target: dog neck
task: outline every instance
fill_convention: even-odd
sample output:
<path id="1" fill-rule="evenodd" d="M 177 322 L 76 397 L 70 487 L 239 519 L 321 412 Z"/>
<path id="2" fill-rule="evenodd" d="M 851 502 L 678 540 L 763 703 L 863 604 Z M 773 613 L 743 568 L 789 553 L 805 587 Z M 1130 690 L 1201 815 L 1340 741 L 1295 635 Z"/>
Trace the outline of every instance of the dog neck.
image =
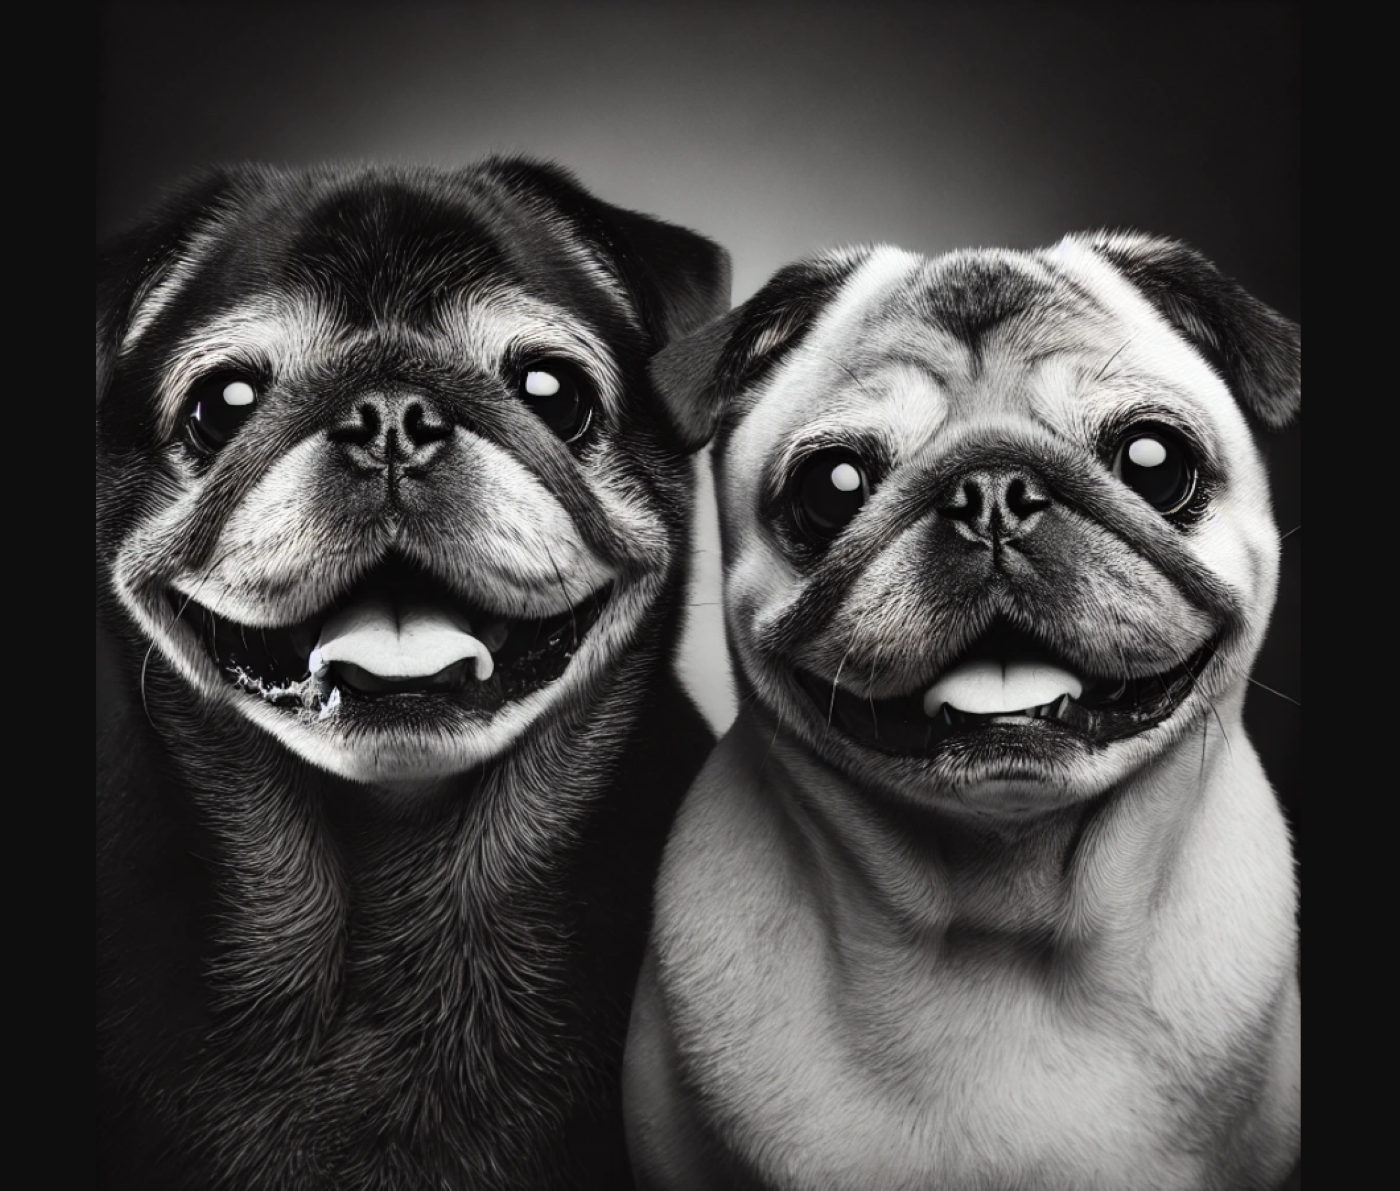
<path id="1" fill-rule="evenodd" d="M 161 990 L 143 1037 L 182 1039 L 162 1062 L 200 1076 L 212 1128 L 234 1098 L 318 1097 L 358 1083 L 357 1071 L 374 1068 L 383 1076 L 355 1093 L 370 1118 L 422 1102 L 422 1120 L 461 1119 L 490 1151 L 493 1137 L 539 1138 L 558 1128 L 559 1105 L 600 1081 L 606 1056 L 566 1042 L 581 1035 L 621 1038 L 633 972 L 604 929 L 625 933 L 640 962 L 646 898 L 675 794 L 630 779 L 619 760 L 630 739 L 639 755 L 666 737 L 651 720 L 678 717 L 671 704 L 682 698 L 657 648 L 586 710 L 587 724 L 560 721 L 550 727 L 559 741 L 589 740 L 587 766 L 572 748 L 520 750 L 418 796 L 354 785 L 308 766 L 234 713 L 202 705 L 171 675 L 152 664 L 145 684 L 149 721 L 137 691 L 122 692 L 109 722 L 113 797 L 98 804 L 110 818 L 104 864 L 112 876 L 99 918 L 110 924 L 110 948 L 145 965 L 133 986 Z M 672 742 L 674 753 L 698 767 L 707 744 L 697 717 L 696 738 Z M 128 1006 L 124 992 L 113 1000 L 126 1015 L 146 1013 L 151 997 Z M 132 1051 L 131 1064 L 144 1068 L 152 1056 Z M 592 899 L 579 896 L 579 883 L 591 881 Z"/>
<path id="2" fill-rule="evenodd" d="M 992 815 L 958 808 L 948 800 L 918 807 L 867 789 L 817 756 L 807 746 L 758 718 L 748 727 L 760 756 L 767 754 L 762 780 L 803 863 L 794 866 L 813 884 L 835 935 L 868 946 L 874 932 L 896 947 L 917 936 L 943 947 L 1009 948 L 1043 962 L 1060 954 L 1082 957 L 1086 945 L 1135 940 L 1179 866 L 1193 824 L 1241 782 L 1265 779 L 1240 727 L 1241 696 L 1221 703 L 1218 718 L 1197 723 L 1150 765 L 1094 798 L 1038 814 Z"/>

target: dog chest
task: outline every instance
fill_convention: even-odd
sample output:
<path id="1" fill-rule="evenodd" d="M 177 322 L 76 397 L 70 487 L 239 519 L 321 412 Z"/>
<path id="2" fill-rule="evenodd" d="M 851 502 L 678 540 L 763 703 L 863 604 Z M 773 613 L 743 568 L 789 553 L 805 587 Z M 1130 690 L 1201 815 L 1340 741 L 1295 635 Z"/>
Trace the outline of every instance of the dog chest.
<path id="1" fill-rule="evenodd" d="M 681 816 L 661 884 L 656 941 L 667 1015 L 687 1084 L 703 1090 L 691 1107 L 749 1163 L 783 1186 L 983 1188 L 1010 1185 L 1054 1188 L 1195 1187 L 1208 1185 L 1247 1092 L 1238 1080 L 1261 1065 L 1275 1026 L 1269 1008 L 1236 1001 L 1202 981 L 1190 1000 L 1162 997 L 1161 955 L 1150 948 L 1134 964 L 1075 971 L 1070 960 L 1014 958 L 970 937 L 916 949 L 901 945 L 874 919 L 855 930 L 831 895 L 815 885 L 769 792 L 746 789 L 722 747 Z M 1208 962 L 1180 938 L 1173 944 L 1180 967 L 1207 972 Z"/>

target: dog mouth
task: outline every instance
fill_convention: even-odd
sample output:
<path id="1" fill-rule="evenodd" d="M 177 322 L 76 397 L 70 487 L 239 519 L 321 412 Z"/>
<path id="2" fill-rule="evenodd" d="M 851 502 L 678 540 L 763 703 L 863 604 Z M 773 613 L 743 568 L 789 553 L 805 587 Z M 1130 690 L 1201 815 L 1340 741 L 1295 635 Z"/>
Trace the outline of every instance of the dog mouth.
<path id="1" fill-rule="evenodd" d="M 830 724 L 864 745 L 891 754 L 924 756 L 957 739 L 1003 734 L 1011 744 L 1016 733 L 1061 731 L 1098 746 L 1139 734 L 1167 720 L 1184 701 L 1219 644 L 1215 638 L 1178 665 L 1147 675 L 1121 677 L 1092 675 L 1036 637 L 1004 622 L 997 622 L 951 665 L 908 695 L 882 699 L 862 696 L 805 672 L 799 672 L 800 683 Z"/>
<path id="2" fill-rule="evenodd" d="M 386 711 L 397 704 L 422 709 L 431 701 L 450 704 L 462 711 L 488 714 L 559 679 L 607 603 L 612 586 L 602 587 L 564 612 L 543 618 L 512 618 L 470 603 L 429 574 L 409 564 L 388 560 L 323 611 L 298 623 L 276 628 L 250 627 L 228 619 L 173 590 L 168 594 L 178 617 L 191 624 L 207 655 L 234 686 L 288 712 L 324 719 L 356 703 Z"/>

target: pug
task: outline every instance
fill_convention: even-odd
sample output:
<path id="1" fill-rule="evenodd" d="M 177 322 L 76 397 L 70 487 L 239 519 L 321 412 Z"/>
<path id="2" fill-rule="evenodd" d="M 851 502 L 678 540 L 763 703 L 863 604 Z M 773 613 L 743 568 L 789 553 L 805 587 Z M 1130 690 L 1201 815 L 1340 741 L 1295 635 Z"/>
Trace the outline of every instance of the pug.
<path id="1" fill-rule="evenodd" d="M 113 680 L 98 752 L 98 1105 L 101 1185 L 148 1188 L 525 1188 L 628 1186 L 618 1087 L 628 1008 L 645 939 L 648 898 L 668 820 L 713 740 L 671 671 L 686 570 L 695 437 L 655 397 L 645 366 L 654 350 L 728 309 L 728 255 L 702 235 L 597 200 L 558 167 L 498 157 L 465 169 L 219 169 L 186 186 L 132 234 L 99 254 L 97 318 L 97 530 L 99 646 Z"/>
<path id="2" fill-rule="evenodd" d="M 1134 234 L 1072 235 L 1047 251 L 963 251 L 931 260 L 889 247 L 838 252 L 787 268 L 732 315 L 659 353 L 652 369 L 676 415 L 700 434 L 717 424 L 715 472 L 723 541 L 726 621 L 741 709 L 683 803 L 664 855 L 625 1063 L 624 1106 L 641 1186 L 982 1191 L 1269 1188 L 1285 1177 L 1299 1149 L 1299 1008 L 1294 877 L 1286 822 L 1240 719 L 1249 673 L 1274 605 L 1279 542 L 1252 422 L 1281 427 L 1300 405 L 1300 332 L 1185 245 Z"/>

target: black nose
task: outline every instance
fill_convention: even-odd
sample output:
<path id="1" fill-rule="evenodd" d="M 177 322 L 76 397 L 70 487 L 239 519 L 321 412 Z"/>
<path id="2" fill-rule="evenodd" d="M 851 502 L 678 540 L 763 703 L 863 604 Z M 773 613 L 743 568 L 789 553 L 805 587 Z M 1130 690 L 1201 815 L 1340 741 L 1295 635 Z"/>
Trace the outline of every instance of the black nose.
<path id="1" fill-rule="evenodd" d="M 435 404 L 421 393 L 368 393 L 357 398 L 345 420 L 330 430 L 329 438 L 340 446 L 352 468 L 377 474 L 389 468 L 401 469 L 408 474 L 429 467 L 440 452 L 442 443 L 451 435 L 452 425 Z"/>
<path id="2" fill-rule="evenodd" d="M 1038 514 L 1052 504 L 1047 487 L 1038 476 L 1026 469 L 1011 468 L 1007 469 L 982 469 L 964 474 L 951 485 L 936 508 L 942 516 L 958 524 L 964 534 L 994 545 L 1014 540 L 1033 528 Z"/>

